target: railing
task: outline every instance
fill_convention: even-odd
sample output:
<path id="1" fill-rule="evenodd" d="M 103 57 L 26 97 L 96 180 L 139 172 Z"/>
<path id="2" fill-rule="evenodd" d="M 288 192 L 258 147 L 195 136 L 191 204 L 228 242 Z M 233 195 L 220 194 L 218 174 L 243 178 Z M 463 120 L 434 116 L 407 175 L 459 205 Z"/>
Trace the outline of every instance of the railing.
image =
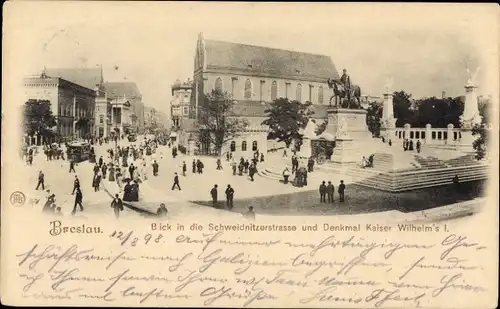
<path id="1" fill-rule="evenodd" d="M 410 124 L 405 124 L 403 128 L 395 128 L 393 137 L 388 137 L 394 142 L 393 138 L 397 140 L 402 140 L 406 139 L 415 141 L 420 140 L 423 144 L 434 145 L 452 145 L 459 144 L 462 137 L 460 128 L 454 128 L 452 124 L 449 124 L 447 128 L 432 128 L 429 123 L 425 128 L 411 128 Z"/>

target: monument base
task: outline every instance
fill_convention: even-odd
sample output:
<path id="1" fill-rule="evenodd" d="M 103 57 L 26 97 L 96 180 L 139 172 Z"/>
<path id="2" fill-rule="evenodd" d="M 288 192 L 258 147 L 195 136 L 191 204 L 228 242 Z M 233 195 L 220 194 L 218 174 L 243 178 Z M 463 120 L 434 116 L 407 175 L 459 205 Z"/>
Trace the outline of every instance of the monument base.
<path id="1" fill-rule="evenodd" d="M 366 117 L 367 111 L 363 109 L 353 109 L 335 108 L 331 108 L 327 110 L 328 116 L 328 123 L 327 127 L 325 131 L 333 136 L 337 137 L 339 128 L 342 123 L 346 123 L 346 128 L 344 128 L 350 139 L 351 139 L 357 142 L 369 139 L 372 139 L 372 135 L 369 131 L 366 122 Z"/>
<path id="2" fill-rule="evenodd" d="M 463 152 L 474 152 L 474 150 L 473 145 L 474 141 L 479 137 L 477 136 L 472 135 L 472 131 L 468 130 L 465 130 L 461 132 L 461 138 L 458 144 L 456 144 L 456 149 Z"/>
<path id="3" fill-rule="evenodd" d="M 311 141 L 309 138 L 305 137 L 304 137 L 302 141 L 302 145 L 300 146 L 300 150 L 297 155 L 298 155 L 299 158 L 309 158 L 312 156 Z"/>
<path id="4" fill-rule="evenodd" d="M 331 161 L 335 163 L 345 164 L 360 163 L 362 156 L 361 151 L 359 147 L 359 143 L 357 143 L 350 138 L 337 138 L 336 143 L 331 159 Z"/>

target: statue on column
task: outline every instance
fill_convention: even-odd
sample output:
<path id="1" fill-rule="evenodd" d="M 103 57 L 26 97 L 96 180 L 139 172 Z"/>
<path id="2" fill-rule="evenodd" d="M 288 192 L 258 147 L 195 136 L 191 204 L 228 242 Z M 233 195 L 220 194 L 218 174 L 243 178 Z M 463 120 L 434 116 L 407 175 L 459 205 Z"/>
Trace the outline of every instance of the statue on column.
<path id="1" fill-rule="evenodd" d="M 469 78 L 468 76 L 467 84 L 465 85 L 470 86 L 477 86 L 477 77 L 480 70 L 480 67 L 477 67 L 477 68 L 473 74 L 468 67 L 467 65 L 466 68 Z"/>
<path id="2" fill-rule="evenodd" d="M 340 79 L 336 80 L 332 78 L 328 79 L 327 81 L 329 88 L 333 89 L 333 95 L 330 99 L 330 107 L 332 104 L 332 99 L 335 98 L 335 107 L 338 107 L 340 102 L 341 107 L 346 108 L 358 109 L 361 108 L 360 98 L 361 96 L 361 90 L 359 86 L 352 84 L 349 76 L 346 69 L 343 69 L 343 73 Z"/>

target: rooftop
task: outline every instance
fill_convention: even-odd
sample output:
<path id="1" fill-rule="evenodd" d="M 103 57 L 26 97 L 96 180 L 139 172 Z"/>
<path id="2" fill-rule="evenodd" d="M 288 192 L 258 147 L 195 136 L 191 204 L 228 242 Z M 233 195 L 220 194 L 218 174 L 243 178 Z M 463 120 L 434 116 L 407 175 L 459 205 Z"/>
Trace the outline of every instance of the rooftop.
<path id="1" fill-rule="evenodd" d="M 52 77 L 59 77 L 74 83 L 93 90 L 98 86 L 102 85 L 104 81 L 103 78 L 103 73 L 101 68 L 50 68 L 45 70 L 45 75 Z"/>
<path id="2" fill-rule="evenodd" d="M 119 97 L 136 98 L 143 98 L 135 82 L 107 82 L 103 84 L 108 97 L 113 98 Z"/>
<path id="3" fill-rule="evenodd" d="M 261 76 L 275 77 L 324 82 L 329 78 L 339 79 L 339 75 L 330 57 L 325 55 L 314 54 L 259 46 L 212 40 L 205 40 L 206 58 L 206 64 L 207 70 L 224 70 L 255 74 Z"/>

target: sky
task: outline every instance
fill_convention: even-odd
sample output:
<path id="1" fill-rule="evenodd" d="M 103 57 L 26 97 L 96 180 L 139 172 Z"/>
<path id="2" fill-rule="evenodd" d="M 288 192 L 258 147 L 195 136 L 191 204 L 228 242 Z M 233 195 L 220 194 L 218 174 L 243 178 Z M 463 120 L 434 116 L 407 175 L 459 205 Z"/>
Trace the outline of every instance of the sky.
<path id="1" fill-rule="evenodd" d="M 21 82 L 24 75 L 37 74 L 45 67 L 95 67 L 102 64 L 105 81 L 132 81 L 137 83 L 145 104 L 168 113 L 171 97 L 170 85 L 177 79 L 184 80 L 193 76 L 194 54 L 198 33 L 203 32 L 204 38 L 328 55 L 338 70 L 347 69 L 353 82 L 361 87 L 363 94 L 381 96 L 387 79 L 392 76 L 394 80 L 394 90 L 403 90 L 410 93 L 416 98 L 441 95 L 442 90 L 449 96 L 464 95 L 463 86 L 467 79 L 466 66 L 474 70 L 479 66 L 479 94 L 490 95 L 498 93 L 498 38 L 493 31 L 498 24 L 498 7 L 493 4 L 404 4 L 266 3 L 221 3 L 111 2 L 107 3 L 91 2 L 10 3 L 4 6 L 4 60 L 7 64 L 9 77 Z"/>

